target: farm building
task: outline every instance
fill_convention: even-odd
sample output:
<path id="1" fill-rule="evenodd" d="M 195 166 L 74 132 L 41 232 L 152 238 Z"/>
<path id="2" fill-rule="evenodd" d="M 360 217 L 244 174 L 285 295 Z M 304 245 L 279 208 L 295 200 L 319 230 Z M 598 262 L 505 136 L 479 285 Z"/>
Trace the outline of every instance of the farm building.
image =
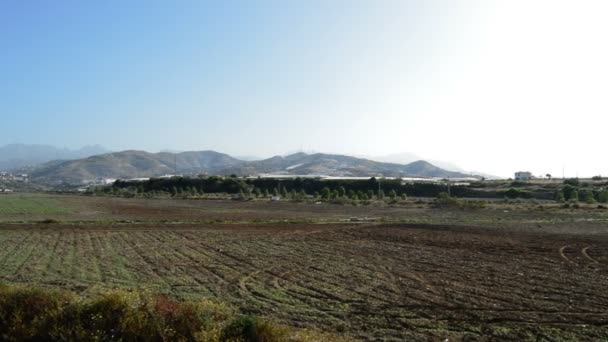
<path id="1" fill-rule="evenodd" d="M 531 172 L 523 171 L 519 171 L 521 172 L 515 172 L 515 180 L 529 180 L 533 178 Z"/>

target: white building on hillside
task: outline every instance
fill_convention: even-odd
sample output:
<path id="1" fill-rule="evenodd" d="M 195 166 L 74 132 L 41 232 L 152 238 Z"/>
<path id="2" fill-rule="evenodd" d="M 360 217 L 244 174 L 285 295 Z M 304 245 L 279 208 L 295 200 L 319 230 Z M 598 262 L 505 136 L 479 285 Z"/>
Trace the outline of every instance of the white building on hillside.
<path id="1" fill-rule="evenodd" d="M 532 173 L 530 172 L 525 171 L 521 171 L 519 172 L 515 172 L 515 180 L 529 180 L 533 178 Z"/>

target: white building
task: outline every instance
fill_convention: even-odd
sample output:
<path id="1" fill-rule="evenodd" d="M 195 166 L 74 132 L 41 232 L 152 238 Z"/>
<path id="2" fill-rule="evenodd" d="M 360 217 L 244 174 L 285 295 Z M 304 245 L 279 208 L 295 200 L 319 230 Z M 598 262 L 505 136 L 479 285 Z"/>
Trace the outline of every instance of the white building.
<path id="1" fill-rule="evenodd" d="M 519 172 L 515 172 L 515 180 L 529 180 L 533 178 L 532 173 L 530 172 L 525 171 L 521 171 Z"/>

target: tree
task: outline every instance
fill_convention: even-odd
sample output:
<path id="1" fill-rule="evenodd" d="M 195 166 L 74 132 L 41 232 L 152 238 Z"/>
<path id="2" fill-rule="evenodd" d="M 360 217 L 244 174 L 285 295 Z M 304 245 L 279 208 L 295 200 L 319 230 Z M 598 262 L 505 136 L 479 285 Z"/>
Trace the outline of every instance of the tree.
<path id="1" fill-rule="evenodd" d="M 521 193 L 519 190 L 512 188 L 509 189 L 509 190 L 505 192 L 505 195 L 509 198 L 514 199 L 520 197 Z"/>
<path id="2" fill-rule="evenodd" d="M 355 192 L 351 189 L 350 188 L 347 192 L 347 195 L 345 195 L 349 198 L 353 198 L 353 197 L 355 194 Z"/>
<path id="3" fill-rule="evenodd" d="M 253 194 L 256 198 L 261 196 L 261 192 L 259 188 L 255 187 L 254 186 L 253 193 Z"/>
<path id="4" fill-rule="evenodd" d="M 395 200 L 397 196 L 397 194 L 395 190 L 393 189 L 391 189 L 389 193 L 389 196 L 391 200 Z"/>
<path id="5" fill-rule="evenodd" d="M 563 203 L 565 200 L 564 191 L 562 190 L 557 190 L 554 195 L 554 199 L 556 202 Z"/>
<path id="6" fill-rule="evenodd" d="M 383 200 L 385 196 L 385 195 L 383 190 L 379 190 L 378 193 L 378 200 Z"/>
<path id="7" fill-rule="evenodd" d="M 547 177 L 550 181 L 552 179 L 552 175 L 548 173 L 546 175 L 546 179 Z"/>
<path id="8" fill-rule="evenodd" d="M 563 191 L 565 199 L 566 200 L 570 200 L 576 197 L 576 201 L 578 201 L 578 193 L 577 188 L 573 186 L 568 184 L 563 187 Z"/>
<path id="9" fill-rule="evenodd" d="M 608 203 L 608 190 L 602 190 L 598 195 L 598 201 L 601 203 Z"/>
<path id="10" fill-rule="evenodd" d="M 344 186 L 340 186 L 338 189 L 338 196 L 340 197 L 344 197 L 346 194 L 346 188 L 345 190 Z"/>
<path id="11" fill-rule="evenodd" d="M 331 191 L 330 190 L 328 187 L 324 187 L 321 191 L 321 195 L 322 199 L 329 200 L 331 195 Z"/>
<path id="12" fill-rule="evenodd" d="M 568 200 L 572 202 L 577 202 L 579 201 L 579 197 L 578 190 L 576 190 L 576 189 L 572 191 Z"/>
<path id="13" fill-rule="evenodd" d="M 589 190 L 585 190 L 583 193 L 583 200 L 588 203 L 590 204 L 595 203 L 595 197 L 593 191 Z"/>
<path id="14" fill-rule="evenodd" d="M 370 190 L 367 191 L 367 195 L 368 199 L 372 200 L 374 197 L 374 191 L 370 189 Z"/>

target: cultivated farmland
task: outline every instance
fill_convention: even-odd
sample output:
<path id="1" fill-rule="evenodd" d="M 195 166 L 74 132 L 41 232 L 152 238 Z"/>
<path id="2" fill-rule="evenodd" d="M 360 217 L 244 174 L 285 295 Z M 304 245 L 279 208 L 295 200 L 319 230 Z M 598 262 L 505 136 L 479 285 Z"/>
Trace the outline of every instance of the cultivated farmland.
<path id="1" fill-rule="evenodd" d="M 293 326 L 309 326 L 346 333 L 365 340 L 482 339 L 485 335 L 498 339 L 533 339 L 600 340 L 608 338 L 608 232 L 605 213 L 600 210 L 544 210 L 495 208 L 472 211 L 439 210 L 414 204 L 398 207 L 358 207 L 322 204 L 221 201 L 160 200 L 41 196 L 41 203 L 53 203 L 61 212 L 49 213 L 49 217 L 63 222 L 52 224 L 15 221 L 20 215 L 3 213 L 0 234 L 0 278 L 3 282 L 69 289 L 88 295 L 112 288 L 137 288 L 166 293 L 180 299 L 217 298 L 245 312 L 268 317 Z"/>
<path id="2" fill-rule="evenodd" d="M 70 214 L 70 211 L 63 207 L 60 202 L 50 197 L 31 195 L 0 195 L 0 216 L 5 218 L 21 216 L 24 217 L 34 215 L 63 215 Z"/>

